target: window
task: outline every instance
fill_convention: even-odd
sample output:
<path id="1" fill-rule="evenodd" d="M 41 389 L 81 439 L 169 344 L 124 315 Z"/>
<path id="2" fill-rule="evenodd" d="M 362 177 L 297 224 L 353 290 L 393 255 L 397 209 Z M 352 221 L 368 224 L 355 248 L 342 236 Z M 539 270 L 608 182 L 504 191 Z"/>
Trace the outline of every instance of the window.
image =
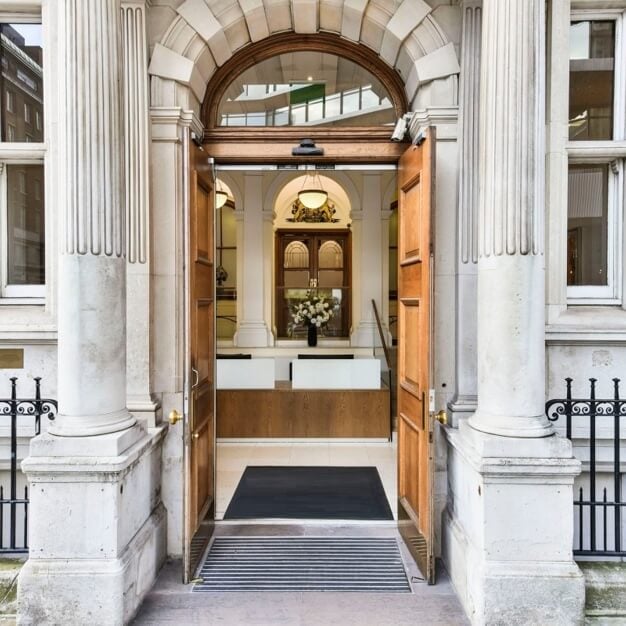
<path id="1" fill-rule="evenodd" d="M 42 24 L 28 23 L 0 23 L 0 65 L 5 92 L 4 110 L 0 112 L 0 119 L 2 120 L 0 141 L 27 142 L 26 125 L 30 127 L 37 116 L 43 119 L 43 96 L 41 86 L 43 82 Z M 44 142 L 41 121 L 35 132 L 29 131 L 33 142 Z M 10 137 L 8 127 L 9 123 L 14 129 Z"/>
<path id="2" fill-rule="evenodd" d="M 622 296 L 622 237 L 624 202 L 624 157 L 614 149 L 618 142 L 623 142 L 625 122 L 624 104 L 626 100 L 624 89 L 626 68 L 623 36 L 626 13 L 618 9 L 595 14 L 587 12 L 573 12 L 570 28 L 569 97 L 569 145 L 567 224 L 567 294 L 569 304 L 620 304 Z"/>
<path id="3" fill-rule="evenodd" d="M 45 179 L 43 135 L 43 102 L 41 88 L 43 81 L 42 24 L 30 23 L 0 24 L 0 66 L 5 87 L 0 122 L 0 303 L 35 302 L 45 296 L 46 269 L 45 264 L 46 229 L 45 224 Z M 34 144 L 26 148 L 23 144 L 27 142 Z"/>
<path id="4" fill-rule="evenodd" d="M 231 82 L 219 104 L 218 111 L 218 126 L 334 126 L 339 125 L 374 126 L 396 123 L 396 113 L 391 95 L 379 79 L 365 68 L 350 60 L 331 53 L 308 50 L 298 50 L 268 58 L 245 70 Z"/>
<path id="5" fill-rule="evenodd" d="M 613 134 L 614 96 L 615 21 L 582 21 L 572 23 L 570 31 L 570 61 L 569 136 L 570 140 L 590 140 L 611 139 Z"/>

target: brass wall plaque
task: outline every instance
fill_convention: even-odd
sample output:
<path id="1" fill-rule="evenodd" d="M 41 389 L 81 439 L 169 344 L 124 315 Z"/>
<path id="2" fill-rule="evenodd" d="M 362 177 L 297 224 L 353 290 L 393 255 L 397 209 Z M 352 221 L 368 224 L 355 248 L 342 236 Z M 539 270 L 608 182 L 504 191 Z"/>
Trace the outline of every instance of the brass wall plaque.
<path id="1" fill-rule="evenodd" d="M 0 349 L 0 369 L 23 369 L 24 365 L 24 349 Z"/>

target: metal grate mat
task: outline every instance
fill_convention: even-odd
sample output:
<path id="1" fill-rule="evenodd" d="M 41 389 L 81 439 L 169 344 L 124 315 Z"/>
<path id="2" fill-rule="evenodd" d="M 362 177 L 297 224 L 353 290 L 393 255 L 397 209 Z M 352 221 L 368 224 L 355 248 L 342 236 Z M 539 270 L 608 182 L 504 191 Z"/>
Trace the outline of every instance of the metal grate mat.
<path id="1" fill-rule="evenodd" d="M 397 539 L 392 538 L 308 537 L 216 537 L 198 574 L 202 581 L 193 586 L 193 592 L 255 591 L 282 592 L 331 591 L 382 593 L 410 593 L 411 589 L 406 574 Z"/>

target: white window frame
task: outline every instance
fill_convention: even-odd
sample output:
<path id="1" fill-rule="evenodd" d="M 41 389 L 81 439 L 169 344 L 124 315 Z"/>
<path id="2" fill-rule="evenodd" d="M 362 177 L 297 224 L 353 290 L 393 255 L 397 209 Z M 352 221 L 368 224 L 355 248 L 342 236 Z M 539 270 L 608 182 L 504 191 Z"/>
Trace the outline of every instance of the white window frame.
<path id="1" fill-rule="evenodd" d="M 570 23 L 580 21 L 615 21 L 613 129 L 613 136 L 611 140 L 567 141 L 568 165 L 583 164 L 609 164 L 607 220 L 607 285 L 599 286 L 593 285 L 567 286 L 567 305 L 622 305 L 623 291 L 624 238 L 624 163 L 626 156 L 626 2 L 624 8 L 597 10 L 577 9 L 571 10 Z"/>
<path id="2" fill-rule="evenodd" d="M 0 241 L 8 241 L 7 165 L 27 165 L 42 164 L 45 169 L 44 161 L 45 149 L 42 144 L 13 144 L 11 152 L 7 154 L 5 146 L 0 143 Z M 47 276 L 42 285 L 16 285 L 8 283 L 8 246 L 2 246 L 2 253 L 0 257 L 0 304 L 16 304 L 24 300 L 33 305 L 35 299 L 42 303 L 45 301 Z M 30 146 L 39 146 L 31 151 Z"/>
<path id="3" fill-rule="evenodd" d="M 593 161 L 570 158 L 569 165 L 608 165 L 607 199 L 607 285 L 571 285 L 567 287 L 569 304 L 588 304 L 591 298 L 597 304 L 617 304 L 621 302 L 622 288 L 622 265 L 621 261 L 623 250 L 622 237 L 623 219 L 622 215 L 624 198 L 623 189 L 624 180 L 622 160 L 602 161 Z"/>
<path id="4" fill-rule="evenodd" d="M 7 165 L 32 164 L 44 164 L 44 175 L 43 188 L 47 189 L 45 164 L 47 148 L 46 143 L 10 142 L 0 142 L 0 162 L 1 166 L 0 181 L 0 307 L 7 305 L 11 306 L 20 304 L 37 305 L 44 305 L 46 301 L 46 295 L 49 279 L 49 268 L 46 262 L 45 275 L 45 282 L 41 285 L 9 285 L 7 280 L 8 274 L 8 260 L 7 247 L 4 242 L 8 242 Z M 0 0 L 0 23 L 42 24 L 43 29 L 43 17 L 41 13 L 41 2 L 37 0 L 29 2 L 27 6 L 20 7 L 20 11 L 15 10 L 15 2 L 5 2 Z M 44 202 L 43 220 L 47 220 L 50 214 L 47 206 L 48 200 L 46 195 Z M 48 225 L 45 221 L 46 234 L 45 238 L 46 246 L 50 245 L 50 239 L 47 233 Z M 49 90 L 44 88 L 43 97 L 45 99 Z M 44 28 L 44 46 L 46 45 L 45 30 Z M 46 261 L 50 255 L 46 252 Z M 44 65 L 44 81 L 46 71 Z"/>

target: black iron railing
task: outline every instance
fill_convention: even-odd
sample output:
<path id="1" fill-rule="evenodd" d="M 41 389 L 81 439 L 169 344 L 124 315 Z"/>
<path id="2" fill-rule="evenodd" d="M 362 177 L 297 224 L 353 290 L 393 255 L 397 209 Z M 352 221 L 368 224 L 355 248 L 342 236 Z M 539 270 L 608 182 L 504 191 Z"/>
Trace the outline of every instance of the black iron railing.
<path id="1" fill-rule="evenodd" d="M 621 455 L 620 444 L 621 420 L 626 414 L 626 399 L 620 399 L 620 379 L 613 378 L 613 398 L 596 398 L 596 379 L 591 377 L 589 398 L 572 398 L 572 378 L 566 378 L 566 398 L 549 400 L 546 405 L 546 415 L 553 423 L 564 418 L 566 437 L 571 440 L 575 428 L 576 439 L 588 440 L 588 458 L 583 459 L 584 466 L 588 463 L 589 483 L 587 488 L 580 486 L 574 504 L 575 518 L 578 526 L 574 554 L 582 556 L 626 556 L 622 534 L 623 509 L 626 505 L 622 496 Z M 611 445 L 597 445 L 609 441 Z M 602 484 L 598 486 L 599 478 Z"/>
<path id="2" fill-rule="evenodd" d="M 56 400 L 41 397 L 41 378 L 35 378 L 35 397 L 26 399 L 17 397 L 17 378 L 11 377 L 11 397 L 6 399 L 0 398 L 0 418 L 9 417 L 10 423 L 10 470 L 9 497 L 5 498 L 5 486 L 0 484 L 0 553 L 21 553 L 28 552 L 28 513 L 29 501 L 28 486 L 24 486 L 23 497 L 18 498 L 18 466 L 17 443 L 18 435 L 17 430 L 19 418 L 21 424 L 25 422 L 26 418 L 32 418 L 33 435 L 40 434 L 42 418 L 54 419 L 57 409 L 57 404 Z M 18 541 L 18 521 L 21 521 L 21 541 Z"/>

